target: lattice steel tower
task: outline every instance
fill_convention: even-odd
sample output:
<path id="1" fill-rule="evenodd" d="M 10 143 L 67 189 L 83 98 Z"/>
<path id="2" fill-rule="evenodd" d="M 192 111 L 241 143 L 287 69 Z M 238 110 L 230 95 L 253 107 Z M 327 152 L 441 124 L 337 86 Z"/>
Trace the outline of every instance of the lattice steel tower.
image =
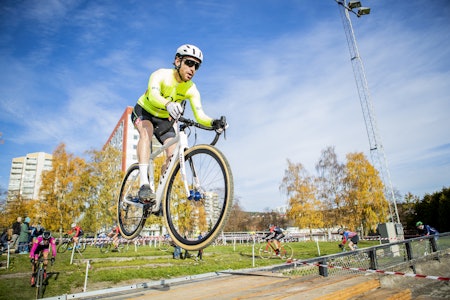
<path id="1" fill-rule="evenodd" d="M 335 0 L 338 4 L 340 11 L 347 40 L 354 74 L 366 128 L 370 146 L 370 153 L 373 165 L 379 172 L 385 188 L 385 195 L 388 200 L 391 219 L 392 223 L 400 223 L 395 196 L 392 185 L 383 146 L 379 135 L 367 81 L 362 61 L 358 50 L 355 36 L 350 18 L 350 12 L 359 17 L 370 13 L 370 8 L 362 7 L 360 1 Z"/>

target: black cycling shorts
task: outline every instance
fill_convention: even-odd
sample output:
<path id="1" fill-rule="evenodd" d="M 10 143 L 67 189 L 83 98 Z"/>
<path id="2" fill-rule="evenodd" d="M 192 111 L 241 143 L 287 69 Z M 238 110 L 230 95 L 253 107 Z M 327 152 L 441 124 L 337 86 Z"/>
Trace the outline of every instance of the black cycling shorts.
<path id="1" fill-rule="evenodd" d="M 154 134 L 158 141 L 162 144 L 169 138 L 175 137 L 175 131 L 169 119 L 163 118 L 159 118 L 154 116 L 148 112 L 138 104 L 136 104 L 131 115 L 131 120 L 135 125 L 135 121 L 139 118 L 141 120 L 146 120 L 150 121 L 153 125 L 154 129 Z M 165 131 L 168 131 L 163 134 L 160 134 Z"/>
<path id="2" fill-rule="evenodd" d="M 359 238 L 359 237 L 360 236 L 356 235 L 351 238 L 350 239 L 354 244 L 358 244 Z"/>

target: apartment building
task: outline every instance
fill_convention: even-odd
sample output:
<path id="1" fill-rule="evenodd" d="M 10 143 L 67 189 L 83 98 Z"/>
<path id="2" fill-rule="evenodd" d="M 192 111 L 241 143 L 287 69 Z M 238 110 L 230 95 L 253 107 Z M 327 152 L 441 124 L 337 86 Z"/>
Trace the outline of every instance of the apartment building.
<path id="1" fill-rule="evenodd" d="M 30 153 L 25 156 L 12 159 L 12 163 L 8 188 L 8 199 L 17 195 L 21 195 L 25 199 L 38 199 L 40 186 L 41 186 L 41 181 L 42 171 L 51 170 L 52 166 L 52 155 L 44 152 L 37 152 L 35 153 Z"/>

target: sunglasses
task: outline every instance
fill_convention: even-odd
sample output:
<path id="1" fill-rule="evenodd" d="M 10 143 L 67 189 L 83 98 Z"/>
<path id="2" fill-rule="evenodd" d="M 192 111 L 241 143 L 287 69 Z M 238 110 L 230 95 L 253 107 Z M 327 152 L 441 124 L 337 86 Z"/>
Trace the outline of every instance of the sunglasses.
<path id="1" fill-rule="evenodd" d="M 184 61 L 185 65 L 187 65 L 189 67 L 195 66 L 195 70 L 198 70 L 200 66 L 200 63 L 197 62 L 193 60 L 189 59 L 185 59 Z"/>

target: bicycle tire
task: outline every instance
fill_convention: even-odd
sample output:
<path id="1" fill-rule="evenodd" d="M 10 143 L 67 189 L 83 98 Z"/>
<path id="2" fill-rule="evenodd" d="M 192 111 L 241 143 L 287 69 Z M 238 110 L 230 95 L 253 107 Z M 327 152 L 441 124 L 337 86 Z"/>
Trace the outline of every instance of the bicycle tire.
<path id="1" fill-rule="evenodd" d="M 167 241 L 162 241 L 160 242 L 158 247 L 160 251 L 167 252 L 171 247 L 169 242 Z"/>
<path id="2" fill-rule="evenodd" d="M 216 148 L 210 145 L 197 145 L 185 151 L 185 178 L 189 185 L 193 197 L 187 197 L 180 170 L 180 162 L 178 161 L 168 175 L 168 182 L 164 188 L 163 215 L 168 232 L 175 244 L 189 251 L 196 251 L 204 248 L 211 244 L 221 232 L 229 216 L 232 206 L 234 189 L 231 169 L 224 155 Z"/>
<path id="3" fill-rule="evenodd" d="M 64 242 L 60 244 L 57 248 L 57 253 L 65 253 L 67 250 L 69 246 L 70 242 Z"/>
<path id="4" fill-rule="evenodd" d="M 279 256 L 281 259 L 291 259 L 293 256 L 293 250 L 291 246 L 286 244 L 282 245 L 281 245 L 280 249 Z"/>
<path id="5" fill-rule="evenodd" d="M 40 268 L 36 276 L 36 282 L 37 294 L 37 298 L 39 299 L 43 298 L 44 292 L 44 269 Z"/>
<path id="6" fill-rule="evenodd" d="M 129 167 L 124 178 L 123 178 L 117 204 L 117 217 L 119 226 L 119 230 L 122 236 L 127 239 L 132 239 L 138 236 L 144 226 L 149 213 L 149 209 L 136 205 L 130 204 L 125 202 L 126 198 L 134 202 L 138 202 L 139 199 L 138 194 L 140 186 L 139 171 L 139 166 L 136 162 Z"/>
<path id="7" fill-rule="evenodd" d="M 274 253 L 274 252 L 271 246 L 267 243 L 266 244 L 262 244 L 259 249 L 259 256 L 263 259 L 267 259 L 271 258 Z"/>
<path id="8" fill-rule="evenodd" d="M 100 252 L 103 253 L 107 253 L 109 252 L 111 247 L 111 243 L 107 242 L 108 243 L 104 243 L 100 245 Z"/>
<path id="9" fill-rule="evenodd" d="M 86 250 L 87 246 L 86 242 L 81 242 L 83 243 L 78 243 L 77 250 L 81 253 L 82 253 Z"/>

